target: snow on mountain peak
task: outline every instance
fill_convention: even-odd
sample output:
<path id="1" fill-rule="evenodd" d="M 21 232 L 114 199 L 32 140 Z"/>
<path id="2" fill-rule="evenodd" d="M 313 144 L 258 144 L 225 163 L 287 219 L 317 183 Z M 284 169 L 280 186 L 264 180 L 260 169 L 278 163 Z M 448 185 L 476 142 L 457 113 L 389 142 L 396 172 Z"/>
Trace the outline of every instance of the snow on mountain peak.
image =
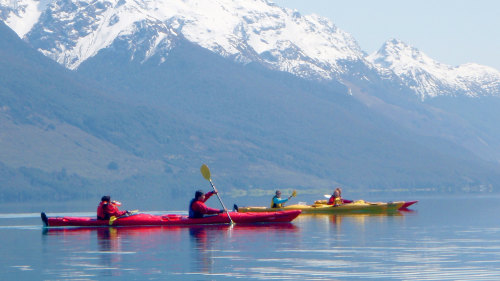
<path id="1" fill-rule="evenodd" d="M 304 16 L 293 10 L 279 7 L 271 2 L 264 0 L 249 0 L 245 1 L 229 0 L 91 0 L 21 0 L 26 7 L 37 7 L 38 13 L 17 13 L 18 17 L 10 16 L 6 23 L 43 53 L 69 68 L 74 69 L 87 59 L 95 55 L 102 49 L 109 47 L 117 39 L 124 40 L 128 37 L 141 37 L 143 42 L 129 42 L 132 50 L 139 43 L 148 44 L 148 54 L 145 58 L 159 52 L 167 52 L 173 41 L 180 36 L 209 50 L 244 63 L 256 61 L 266 65 L 271 68 L 292 73 L 302 77 L 322 79 L 330 79 L 338 75 L 342 70 L 339 61 L 363 59 L 364 55 L 356 42 L 349 34 L 338 29 L 328 20 L 315 15 Z M 14 28 L 21 21 L 32 21 L 36 18 L 37 24 L 27 24 L 22 28 Z M 138 32 L 148 33 L 153 38 L 145 39 Z M 12 0 L 0 0 L 3 7 L 8 6 L 6 2 Z"/>
<path id="2" fill-rule="evenodd" d="M 31 29 L 35 25 L 39 18 L 41 14 L 46 8 L 46 7 L 51 0 L 0 0 L 0 19 L 4 20 L 7 25 L 17 33 L 20 38 L 23 38 Z"/>
<path id="3" fill-rule="evenodd" d="M 397 75 L 401 74 L 405 72 L 410 68 L 419 65 L 439 65 L 439 63 L 433 60 L 418 50 L 397 39 L 392 39 L 386 42 L 385 42 L 381 49 L 376 53 L 370 56 L 368 58 L 377 64 L 386 68 L 391 68 Z"/>
<path id="4" fill-rule="evenodd" d="M 369 67 L 374 67 L 383 78 L 397 78 L 400 82 L 413 90 L 423 99 L 440 95 L 500 95 L 500 73 L 495 69 L 475 64 L 466 64 L 455 67 L 437 62 L 419 50 L 399 40 L 393 39 L 386 42 L 379 51 L 369 56 L 365 55 L 351 35 L 337 28 L 331 21 L 316 15 L 302 15 L 294 10 L 282 8 L 267 0 L 44 0 L 0 0 L 0 18 L 21 37 L 44 54 L 70 69 L 75 69 L 86 60 L 98 54 L 101 50 L 114 46 L 126 49 L 132 60 L 143 62 L 158 56 L 161 64 L 177 41 L 185 39 L 225 57 L 241 63 L 257 62 L 271 69 L 283 71 L 309 79 L 328 80 L 348 77 L 352 67 L 358 62 Z"/>
<path id="5" fill-rule="evenodd" d="M 367 60 L 373 63 L 381 74 L 387 76 L 391 73 L 401 78 L 404 83 L 418 94 L 423 99 L 430 97 L 435 97 L 441 95 L 456 95 L 463 94 L 468 96 L 489 95 L 500 95 L 500 72 L 492 68 L 476 64 L 465 64 L 455 67 L 440 63 L 436 61 L 417 49 L 397 39 L 392 39 L 384 43 L 379 51 L 368 56 Z"/>

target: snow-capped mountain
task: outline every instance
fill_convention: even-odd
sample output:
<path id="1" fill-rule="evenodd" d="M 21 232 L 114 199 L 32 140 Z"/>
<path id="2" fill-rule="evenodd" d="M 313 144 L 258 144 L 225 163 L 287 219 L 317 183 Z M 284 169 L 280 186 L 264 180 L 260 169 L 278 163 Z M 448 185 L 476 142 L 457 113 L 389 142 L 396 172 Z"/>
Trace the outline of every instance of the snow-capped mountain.
<path id="1" fill-rule="evenodd" d="M 40 0 L 36 1 L 30 0 L 0 0 L 0 19 L 1 19 L 22 38 L 26 35 L 37 22 L 39 18 L 42 13 L 46 8 L 48 4 L 52 0 Z"/>
<path id="2" fill-rule="evenodd" d="M 367 57 L 374 65 L 381 74 L 386 77 L 390 77 L 394 75 L 398 76 L 404 84 L 412 89 L 419 95 L 422 100 L 430 97 L 434 97 L 442 95 L 448 95 L 452 96 L 463 95 L 472 97 L 494 95 L 500 95 L 500 72 L 492 68 L 476 64 L 470 63 L 454 67 L 440 63 L 432 59 L 422 52 L 396 39 L 393 39 L 386 42 L 379 51 Z"/>
<path id="3" fill-rule="evenodd" d="M 267 0 L 67 0 L 0 0 L 0 18 L 22 38 L 44 54 L 70 69 L 76 69 L 86 60 L 97 55 L 102 50 L 118 44 L 129 53 L 130 60 L 144 62 L 153 58 L 159 59 L 158 64 L 162 63 L 179 40 L 187 40 L 222 56 L 242 63 L 257 62 L 271 69 L 288 72 L 303 78 L 318 80 L 349 80 L 350 76 L 364 77 L 356 65 L 362 66 L 361 72 L 374 68 L 384 79 L 391 79 L 411 89 L 422 99 L 443 95 L 465 95 L 469 96 L 500 95 L 500 71 L 476 64 L 467 64 L 456 67 L 441 64 L 416 49 L 396 40 L 387 41 L 377 53 L 367 56 L 360 48 L 351 35 L 339 29 L 330 21 L 315 15 L 304 16 L 293 10 L 280 7 Z"/>
<path id="4" fill-rule="evenodd" d="M 22 37 L 46 55 L 71 69 L 76 69 L 85 60 L 97 54 L 100 50 L 109 46 L 116 40 L 128 40 L 129 49 L 133 51 L 142 50 L 142 54 L 135 53 L 146 60 L 153 55 L 167 56 L 172 44 L 180 38 L 184 38 L 225 57 L 233 58 L 237 61 L 244 63 L 257 61 L 273 69 L 289 72 L 302 77 L 328 79 L 335 77 L 342 71 L 341 60 L 361 60 L 364 55 L 356 42 L 349 34 L 338 29 L 330 21 L 314 15 L 303 16 L 293 10 L 281 8 L 268 1 L 262 0 L 237 1 L 233 0 L 186 0 L 104 0 L 90 1 L 62 0 L 56 1 L 24 0 L 15 4 L 8 0 L 2 0 L 4 21 Z M 141 38 L 140 42 L 129 40 Z"/>

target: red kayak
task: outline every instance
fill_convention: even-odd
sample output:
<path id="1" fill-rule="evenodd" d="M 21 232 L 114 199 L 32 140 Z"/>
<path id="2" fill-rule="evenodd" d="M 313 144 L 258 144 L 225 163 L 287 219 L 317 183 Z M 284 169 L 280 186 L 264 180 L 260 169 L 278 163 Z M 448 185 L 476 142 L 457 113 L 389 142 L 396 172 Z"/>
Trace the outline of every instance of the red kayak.
<path id="1" fill-rule="evenodd" d="M 165 215 L 137 214 L 118 218 L 110 223 L 110 220 L 98 220 L 94 217 L 48 217 L 42 211 L 41 216 L 45 226 L 51 227 L 72 226 L 88 227 L 101 226 L 161 226 L 178 225 L 229 224 L 230 221 L 226 213 L 194 219 L 184 215 L 169 214 Z M 289 211 L 284 211 L 257 213 L 246 213 L 230 212 L 231 219 L 237 224 L 262 223 L 285 222 L 290 222 L 298 216 L 301 212 L 300 210 L 291 210 Z"/>

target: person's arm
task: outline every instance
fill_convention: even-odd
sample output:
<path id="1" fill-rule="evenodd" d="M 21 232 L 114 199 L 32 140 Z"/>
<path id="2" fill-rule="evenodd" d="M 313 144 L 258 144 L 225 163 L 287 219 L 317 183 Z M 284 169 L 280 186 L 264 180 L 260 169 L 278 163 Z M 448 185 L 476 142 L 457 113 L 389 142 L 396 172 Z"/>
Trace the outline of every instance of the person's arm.
<path id="1" fill-rule="evenodd" d="M 202 214 L 214 214 L 221 213 L 221 210 L 217 209 L 211 208 L 200 202 L 194 202 L 192 206 L 193 210 Z"/>
<path id="2" fill-rule="evenodd" d="M 205 197 L 203 202 L 206 202 L 213 194 L 217 194 L 216 193 L 215 191 L 211 191 L 207 193 L 206 192 Z"/>
<path id="3" fill-rule="evenodd" d="M 286 202 L 290 199 L 288 198 L 283 199 L 279 198 L 275 197 L 277 198 L 273 198 L 273 202 L 276 204 L 281 204 Z"/>
<path id="4" fill-rule="evenodd" d="M 335 200 L 334 196 L 332 195 L 329 200 L 327 204 L 329 205 L 333 205 Z"/>
<path id="5" fill-rule="evenodd" d="M 111 216 L 119 217 L 120 216 L 125 215 L 127 211 L 120 211 L 115 205 L 111 204 L 107 204 L 106 206 L 108 215 Z"/>

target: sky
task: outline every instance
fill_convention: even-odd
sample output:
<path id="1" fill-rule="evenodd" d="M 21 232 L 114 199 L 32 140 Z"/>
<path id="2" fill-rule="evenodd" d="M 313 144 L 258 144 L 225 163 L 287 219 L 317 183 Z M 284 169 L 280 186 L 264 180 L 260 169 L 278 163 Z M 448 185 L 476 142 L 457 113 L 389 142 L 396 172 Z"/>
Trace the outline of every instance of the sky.
<path id="1" fill-rule="evenodd" d="M 340 29 L 349 33 L 356 39 L 362 50 L 369 54 L 378 50 L 384 42 L 392 38 L 399 39 L 423 52 L 436 61 L 453 66 L 471 62 L 492 67 L 500 71 L 500 1 L 490 0 L 388 0 L 271 0 L 281 7 L 296 9 L 303 15 L 315 14 L 328 18 Z"/>

